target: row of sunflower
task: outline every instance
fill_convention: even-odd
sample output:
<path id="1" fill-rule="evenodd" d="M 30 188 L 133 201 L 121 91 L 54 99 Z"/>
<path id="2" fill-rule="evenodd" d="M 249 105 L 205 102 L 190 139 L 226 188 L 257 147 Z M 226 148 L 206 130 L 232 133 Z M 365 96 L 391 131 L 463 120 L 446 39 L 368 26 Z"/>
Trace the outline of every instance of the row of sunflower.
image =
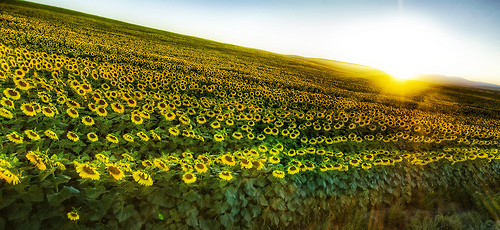
<path id="1" fill-rule="evenodd" d="M 0 89 L 3 93 L 0 111 L 0 138 L 2 142 L 0 171 L 6 188 L 0 209 L 13 209 L 7 214 L 10 228 L 26 228 L 25 223 L 43 222 L 45 227 L 75 226 L 61 220 L 61 216 L 91 228 L 99 224 L 113 228 L 136 227 L 217 228 L 237 226 L 254 229 L 256 222 L 278 227 L 302 227 L 301 223 L 335 217 L 344 209 L 363 208 L 396 200 L 410 201 L 417 188 L 434 189 L 439 185 L 456 183 L 459 175 L 481 186 L 495 180 L 499 154 L 500 122 L 494 118 L 437 113 L 433 111 L 456 111 L 456 105 L 435 98 L 419 104 L 419 109 L 399 106 L 414 99 L 379 93 L 368 83 L 360 83 L 342 76 L 332 76 L 328 72 L 297 70 L 286 64 L 295 62 L 280 56 L 265 59 L 263 54 L 253 50 L 258 63 L 210 49 L 203 51 L 193 48 L 199 45 L 187 39 L 182 42 L 155 31 L 149 38 L 129 27 L 125 36 L 103 35 L 101 25 L 119 28 L 114 24 L 78 23 L 70 16 L 54 21 L 54 15 L 36 18 L 22 7 L 1 3 L 0 26 Z M 41 215 L 42 205 L 50 206 L 55 211 Z M 30 218 L 31 209 L 38 214 Z"/>

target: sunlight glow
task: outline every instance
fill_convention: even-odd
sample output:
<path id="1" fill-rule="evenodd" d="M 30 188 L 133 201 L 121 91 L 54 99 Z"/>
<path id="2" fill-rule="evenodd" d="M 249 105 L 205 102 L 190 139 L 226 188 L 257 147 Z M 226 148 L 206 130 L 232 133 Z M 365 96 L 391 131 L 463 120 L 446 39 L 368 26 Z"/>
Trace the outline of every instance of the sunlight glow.
<path id="1" fill-rule="evenodd" d="M 460 41 L 454 36 L 430 22 L 417 18 L 408 18 L 396 17 L 392 18 L 386 18 L 369 22 L 363 21 L 349 23 L 336 29 L 336 33 L 347 35 L 342 37 L 336 37 L 332 34 L 336 43 L 336 47 L 329 47 L 345 60 L 371 66 L 382 70 L 399 79 L 411 79 L 415 74 L 429 73 L 460 76 L 466 74 L 472 75 L 481 72 L 479 68 L 469 68 L 473 66 L 478 66 L 478 61 L 466 42 Z"/>

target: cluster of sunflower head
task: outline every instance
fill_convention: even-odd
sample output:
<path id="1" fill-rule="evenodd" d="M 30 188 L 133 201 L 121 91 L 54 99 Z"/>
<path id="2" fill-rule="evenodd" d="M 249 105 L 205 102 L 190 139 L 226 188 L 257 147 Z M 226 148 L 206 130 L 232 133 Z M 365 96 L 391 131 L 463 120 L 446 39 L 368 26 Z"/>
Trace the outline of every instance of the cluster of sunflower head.
<path id="1" fill-rule="evenodd" d="M 15 169 L 15 167 L 12 167 L 11 163 L 7 160 L 4 159 L 0 159 L 0 178 L 6 181 L 7 183 L 15 185 L 19 183 L 20 183 L 20 178 L 14 173 L 10 170 L 8 169 Z"/>
<path id="2" fill-rule="evenodd" d="M 220 153 L 217 157 L 205 154 L 203 158 L 176 155 L 151 159 L 137 159 L 145 168 L 135 171 L 127 167 L 138 163 L 125 162 L 129 157 L 124 157 L 117 163 L 103 153 L 94 161 L 73 161 L 77 156 L 67 156 L 81 177 L 96 180 L 106 173 L 120 181 L 130 172 L 134 180 L 144 185 L 151 185 L 154 170 L 166 171 L 177 166 L 183 172 L 182 179 L 187 183 L 194 183 L 198 176 L 210 171 L 225 180 L 231 179 L 236 166 L 246 170 L 260 170 L 264 167 L 271 169 L 275 177 L 285 177 L 285 171 L 292 175 L 304 171 L 347 171 L 349 167 L 367 169 L 379 165 L 393 165 L 406 159 L 412 164 L 423 165 L 444 158 L 454 162 L 473 158 L 471 153 L 463 158 L 460 154 L 436 152 L 424 153 L 389 153 L 371 149 L 360 153 L 342 153 L 337 146 L 354 145 L 379 142 L 387 145 L 398 141 L 429 144 L 458 143 L 464 145 L 497 145 L 500 135 L 495 125 L 491 129 L 444 122 L 449 119 L 410 110 L 386 108 L 382 106 L 358 102 L 351 99 L 334 98 L 320 94 L 275 87 L 260 87 L 230 78 L 217 78 L 196 74 L 188 75 L 178 72 L 149 70 L 129 64 L 111 64 L 107 62 L 96 62 L 86 58 L 71 58 L 67 56 L 7 47 L 0 44 L 0 77 L 3 96 L 1 100 L 0 116 L 3 121 L 37 119 L 44 124 L 42 128 L 25 125 L 22 129 L 8 131 L 4 136 L 11 142 L 18 145 L 46 140 L 56 142 L 64 137 L 73 142 L 85 141 L 87 145 L 105 140 L 122 148 L 135 148 L 129 143 L 134 143 L 139 137 L 141 145 L 154 146 L 158 143 L 172 142 L 178 146 L 187 146 L 190 139 L 212 144 L 213 152 Z M 59 162 L 29 149 L 26 158 L 37 168 L 64 166 L 63 162 Z M 112 126 L 114 133 L 99 133 L 102 126 Z M 58 125 L 61 121 L 70 124 L 71 129 Z M 279 143 L 268 150 L 265 143 Z M 300 148 L 285 150 L 284 146 L 300 146 Z M 228 149 L 240 151 L 228 153 Z M 492 153 L 486 153 L 489 160 Z"/>

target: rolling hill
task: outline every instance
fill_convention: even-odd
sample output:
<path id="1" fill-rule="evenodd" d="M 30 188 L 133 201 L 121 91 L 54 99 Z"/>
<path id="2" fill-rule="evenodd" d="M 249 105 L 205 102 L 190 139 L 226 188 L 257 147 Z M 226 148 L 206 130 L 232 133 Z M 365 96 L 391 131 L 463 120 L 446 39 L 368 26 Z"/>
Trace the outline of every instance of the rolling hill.
<path id="1" fill-rule="evenodd" d="M 20 1 L 0 1 L 0 143 L 0 229 L 240 229 L 369 229 L 447 228 L 484 229 L 494 228 L 499 218 L 500 140 L 500 94 L 475 89 L 413 81 L 396 81 L 380 70 L 351 63 L 278 54 L 134 25 L 63 9 Z"/>

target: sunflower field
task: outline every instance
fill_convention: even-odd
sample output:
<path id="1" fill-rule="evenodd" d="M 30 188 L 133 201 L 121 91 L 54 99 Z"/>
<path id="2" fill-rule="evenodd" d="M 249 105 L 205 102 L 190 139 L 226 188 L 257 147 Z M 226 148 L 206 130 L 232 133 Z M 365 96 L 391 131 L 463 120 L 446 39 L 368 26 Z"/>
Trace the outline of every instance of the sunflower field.
<path id="1" fill-rule="evenodd" d="M 332 67 L 301 59 L 146 28 L 84 14 L 18 1 L 0 2 L 0 179 L 0 229 L 226 229 L 341 228 L 354 219 L 356 214 L 390 207 L 419 206 L 422 198 L 456 201 L 469 200 L 492 223 L 500 220 L 500 196 L 496 196 L 500 165 L 500 94 L 421 84 L 417 89 L 408 84 L 393 82 L 383 72 L 373 69 Z M 383 227 L 380 223 L 370 222 L 372 228 Z"/>

